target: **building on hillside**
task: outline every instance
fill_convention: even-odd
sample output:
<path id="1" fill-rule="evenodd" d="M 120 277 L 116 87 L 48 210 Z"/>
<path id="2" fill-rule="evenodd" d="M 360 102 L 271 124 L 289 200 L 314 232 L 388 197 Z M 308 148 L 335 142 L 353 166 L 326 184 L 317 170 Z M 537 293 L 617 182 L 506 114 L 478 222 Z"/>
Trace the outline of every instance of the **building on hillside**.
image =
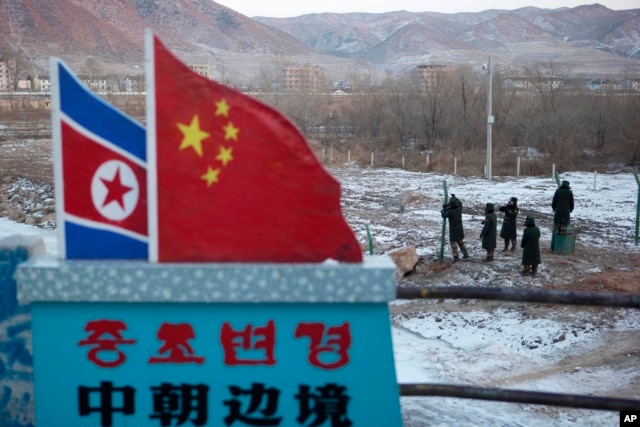
<path id="1" fill-rule="evenodd" d="M 120 90 L 124 92 L 131 93 L 143 93 L 145 90 L 145 79 L 144 75 L 126 75 L 120 82 Z"/>
<path id="2" fill-rule="evenodd" d="M 121 81 L 125 76 L 121 74 L 109 74 L 104 77 L 106 81 L 106 91 L 109 93 L 116 93 L 122 91 L 121 86 Z"/>
<path id="3" fill-rule="evenodd" d="M 78 75 L 78 79 L 90 89 L 94 92 L 101 92 L 99 93 L 107 92 L 108 87 L 108 83 L 107 79 L 103 76 L 82 75 Z"/>
<path id="4" fill-rule="evenodd" d="M 519 74 L 511 74 L 503 77 L 501 81 L 504 87 L 513 88 L 519 91 L 525 91 L 536 90 L 544 92 L 557 90 L 563 88 L 565 80 L 561 77 L 556 77 L 538 76 L 527 74 L 523 75 Z"/>
<path id="5" fill-rule="evenodd" d="M 512 88 L 519 91 L 525 91 L 533 89 L 535 86 L 531 78 L 530 77 L 515 75 L 511 75 L 505 77 L 502 81 L 503 86 L 507 88 Z"/>
<path id="6" fill-rule="evenodd" d="M 46 92 L 50 92 L 51 87 L 51 83 L 50 76 L 48 75 L 37 75 L 34 79 L 34 90 L 37 91 Z"/>
<path id="7" fill-rule="evenodd" d="M 640 93 L 640 78 L 628 78 L 623 81 L 623 89 L 626 90 L 639 91 Z"/>
<path id="8" fill-rule="evenodd" d="M 285 66 L 282 71 L 283 85 L 287 92 L 294 92 L 317 93 L 321 92 L 324 84 L 324 72 L 321 66 L 306 64 L 302 66 Z"/>
<path id="9" fill-rule="evenodd" d="M 590 80 L 587 86 L 590 90 L 597 91 L 620 91 L 623 87 L 622 82 L 610 79 L 602 78 L 597 79 Z"/>
<path id="10" fill-rule="evenodd" d="M 351 82 L 347 81 L 339 81 L 333 83 L 333 92 L 342 91 L 340 92 L 346 93 L 351 92 L 353 88 Z"/>
<path id="11" fill-rule="evenodd" d="M 564 81 L 562 77 L 550 77 L 545 76 L 541 77 L 535 77 L 534 80 L 536 85 L 539 89 L 544 90 L 548 89 L 550 91 L 559 89 L 563 87 L 563 81 Z"/>
<path id="12" fill-rule="evenodd" d="M 454 68 L 446 65 L 436 64 L 423 64 L 416 66 L 414 71 L 414 75 L 417 79 L 421 92 L 429 91 L 438 86 L 438 80 L 443 77 L 452 75 L 455 71 Z"/>
<path id="13" fill-rule="evenodd" d="M 11 92 L 15 90 L 16 80 L 16 63 L 15 59 L 6 59 L 0 56 L 0 92 Z"/>
<path id="14" fill-rule="evenodd" d="M 17 91 L 22 92 L 28 92 L 32 91 L 32 81 L 30 77 L 26 78 L 28 79 L 22 79 L 18 80 L 17 85 Z"/>
<path id="15" fill-rule="evenodd" d="M 211 68 L 209 64 L 188 64 L 188 67 L 195 72 L 204 77 L 208 79 L 212 79 L 212 77 Z"/>
<path id="16" fill-rule="evenodd" d="M 566 78 L 562 80 L 562 89 L 576 92 L 580 92 L 586 90 L 589 79 L 582 77 L 576 78 Z"/>

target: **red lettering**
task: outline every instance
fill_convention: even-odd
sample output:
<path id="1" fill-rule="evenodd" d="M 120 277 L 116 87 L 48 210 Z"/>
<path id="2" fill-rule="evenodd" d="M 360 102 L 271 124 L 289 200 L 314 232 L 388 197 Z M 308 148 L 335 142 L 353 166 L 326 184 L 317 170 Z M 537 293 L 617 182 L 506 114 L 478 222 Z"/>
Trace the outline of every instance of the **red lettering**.
<path id="1" fill-rule="evenodd" d="M 124 339 L 121 333 L 127 329 L 126 324 L 118 320 L 112 320 L 103 319 L 86 322 L 84 330 L 91 333 L 88 338 L 82 340 L 77 344 L 80 346 L 90 345 L 94 346 L 88 353 L 88 359 L 92 362 L 101 367 L 111 368 L 121 365 L 126 360 L 126 356 L 118 347 L 118 345 L 128 344 L 132 344 L 137 341 L 133 339 Z M 109 353 L 110 352 L 115 352 L 115 358 L 105 358 L 99 357 L 101 352 Z"/>
<path id="2" fill-rule="evenodd" d="M 351 336 L 349 324 L 345 323 L 339 326 L 335 326 L 327 328 L 325 336 L 325 324 L 320 322 L 314 323 L 304 323 L 299 323 L 295 331 L 295 337 L 298 338 L 306 336 L 310 338 L 308 361 L 314 366 L 325 369 L 336 369 L 346 365 L 349 361 L 349 355 L 348 351 L 351 344 Z M 329 353 L 329 359 L 336 359 L 331 362 L 321 360 L 322 353 Z M 323 359 L 328 356 L 324 355 Z"/>
<path id="3" fill-rule="evenodd" d="M 221 330 L 220 338 L 224 351 L 224 364 L 229 365 L 274 365 L 276 362 L 274 355 L 275 341 L 275 325 L 273 320 L 269 320 L 265 326 L 255 327 L 251 325 L 247 325 L 243 330 L 238 331 L 234 330 L 228 322 L 224 323 Z M 260 357 L 249 358 L 244 354 L 245 357 L 239 357 L 241 352 L 248 353 L 249 351 L 256 352 L 261 352 Z"/>
<path id="4" fill-rule="evenodd" d="M 158 352 L 161 354 L 169 353 L 164 357 L 154 356 L 150 357 L 148 361 L 151 364 L 166 363 L 191 363 L 202 364 L 204 361 L 204 357 L 196 356 L 188 341 L 195 338 L 195 333 L 191 324 L 186 323 L 174 324 L 165 322 L 160 327 L 157 334 L 158 339 L 164 342 Z"/>

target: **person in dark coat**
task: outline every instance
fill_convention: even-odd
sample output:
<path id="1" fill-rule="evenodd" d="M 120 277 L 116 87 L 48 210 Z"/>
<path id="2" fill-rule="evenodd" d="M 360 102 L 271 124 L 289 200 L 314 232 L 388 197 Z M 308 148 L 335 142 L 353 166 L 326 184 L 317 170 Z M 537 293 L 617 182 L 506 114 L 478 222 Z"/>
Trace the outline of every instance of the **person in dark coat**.
<path id="1" fill-rule="evenodd" d="M 539 248 L 540 230 L 536 225 L 533 217 L 528 216 L 525 221 L 525 229 L 522 236 L 521 244 L 521 248 L 523 248 L 522 261 L 523 269 L 522 274 L 525 275 L 529 274 L 534 275 L 537 273 L 538 265 L 541 263 L 540 258 L 540 246 Z"/>
<path id="2" fill-rule="evenodd" d="M 511 252 L 515 251 L 517 240 L 517 225 L 516 221 L 519 212 L 519 208 L 517 204 L 518 200 L 516 197 L 511 197 L 507 205 L 500 207 L 499 210 L 504 213 L 504 217 L 500 233 L 500 237 L 504 240 L 504 247 L 503 252 L 507 251 L 509 247 L 509 242 L 511 242 Z"/>
<path id="3" fill-rule="evenodd" d="M 570 215 L 574 208 L 574 199 L 572 191 L 570 188 L 570 182 L 565 180 L 561 184 L 554 194 L 551 206 L 554 212 L 554 223 L 557 233 L 562 235 L 566 233 L 566 228 L 570 223 Z"/>
<path id="4" fill-rule="evenodd" d="M 462 219 L 462 202 L 453 193 L 448 203 L 443 205 L 441 212 L 442 217 L 448 219 L 449 225 L 449 238 L 454 260 L 454 262 L 459 260 L 458 249 L 459 248 L 463 255 L 463 259 L 468 259 L 469 257 L 468 252 L 464 243 L 464 235 Z"/>
<path id="5" fill-rule="evenodd" d="M 487 256 L 484 262 L 490 262 L 494 260 L 494 251 L 496 247 L 497 233 L 497 219 L 494 210 L 494 203 L 487 203 L 485 209 L 485 218 L 483 222 L 482 221 L 483 227 L 480 237 L 482 240 L 482 248 L 487 251 Z"/>

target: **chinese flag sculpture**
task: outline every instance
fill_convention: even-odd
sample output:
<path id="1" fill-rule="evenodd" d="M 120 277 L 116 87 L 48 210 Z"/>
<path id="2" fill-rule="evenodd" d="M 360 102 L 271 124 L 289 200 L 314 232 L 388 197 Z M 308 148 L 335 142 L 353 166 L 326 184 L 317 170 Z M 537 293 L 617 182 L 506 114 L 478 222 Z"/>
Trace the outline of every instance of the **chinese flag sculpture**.
<path id="1" fill-rule="evenodd" d="M 323 168 L 301 134 L 289 120 L 276 110 L 251 97 L 198 75 L 177 59 L 154 34 L 146 32 L 148 202 L 149 210 L 149 254 L 152 262 L 320 262 L 330 259 L 345 262 L 362 262 L 362 250 L 340 211 L 340 184 Z"/>

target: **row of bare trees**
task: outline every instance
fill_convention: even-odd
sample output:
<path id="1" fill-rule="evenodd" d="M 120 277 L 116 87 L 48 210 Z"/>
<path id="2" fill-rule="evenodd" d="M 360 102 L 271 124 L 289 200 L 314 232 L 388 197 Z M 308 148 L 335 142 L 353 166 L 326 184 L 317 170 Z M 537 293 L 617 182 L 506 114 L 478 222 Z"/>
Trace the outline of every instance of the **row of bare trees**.
<path id="1" fill-rule="evenodd" d="M 307 137 L 320 157 L 327 162 L 342 163 L 348 159 L 367 166 L 374 152 L 377 166 L 402 166 L 418 170 L 451 170 L 455 158 L 459 174 L 482 174 L 486 157 L 486 87 L 486 77 L 468 67 L 437 71 L 428 85 L 418 76 L 397 77 L 389 74 L 380 85 L 372 85 L 354 81 L 352 92 L 338 97 L 334 94 L 265 92 L 254 95 L 277 108 L 293 120 Z M 499 72 L 493 79 L 492 108 L 495 119 L 492 138 L 494 175 L 514 174 L 516 158 L 522 158 L 521 173 L 533 175 L 548 173 L 551 162 L 560 170 L 596 170 L 605 172 L 613 168 L 638 170 L 640 166 L 640 93 L 631 91 L 592 91 L 585 88 L 548 84 L 550 80 L 559 81 L 570 78 L 570 68 L 556 63 L 546 63 L 528 67 L 524 71 L 534 83 L 527 91 L 507 85 Z M 109 101 L 141 121 L 144 117 L 144 97 L 119 96 L 106 94 Z M 39 121 L 49 119 L 42 111 L 42 102 L 34 103 L 23 97 L 5 100 L 16 114 L 31 116 Z"/>
<path id="2" fill-rule="evenodd" d="M 378 153 L 377 159 L 388 159 L 389 166 L 398 165 L 401 158 L 418 168 L 437 168 L 440 163 L 449 170 L 455 157 L 458 161 L 461 173 L 482 174 L 487 143 L 486 130 L 486 77 L 468 68 L 438 71 L 425 88 L 424 80 L 414 76 L 399 77 L 390 75 L 377 87 L 354 84 L 354 92 L 344 96 L 317 95 L 305 93 L 287 95 L 274 93 L 259 95 L 263 100 L 276 106 L 291 118 L 313 140 L 322 145 L 325 156 L 330 147 L 334 161 L 343 161 L 348 151 L 351 160 L 368 165 L 370 153 Z M 494 119 L 492 142 L 494 174 L 513 174 L 517 156 L 522 158 L 524 172 L 530 174 L 547 173 L 552 162 L 561 170 L 601 170 L 624 167 L 636 170 L 640 167 L 640 93 L 632 91 L 593 91 L 586 88 L 548 83 L 571 80 L 571 68 L 553 62 L 527 67 L 524 72 L 534 84 L 526 90 L 508 86 L 500 72 L 493 80 L 492 103 Z M 429 152 L 433 161 L 429 165 L 424 159 Z"/>

